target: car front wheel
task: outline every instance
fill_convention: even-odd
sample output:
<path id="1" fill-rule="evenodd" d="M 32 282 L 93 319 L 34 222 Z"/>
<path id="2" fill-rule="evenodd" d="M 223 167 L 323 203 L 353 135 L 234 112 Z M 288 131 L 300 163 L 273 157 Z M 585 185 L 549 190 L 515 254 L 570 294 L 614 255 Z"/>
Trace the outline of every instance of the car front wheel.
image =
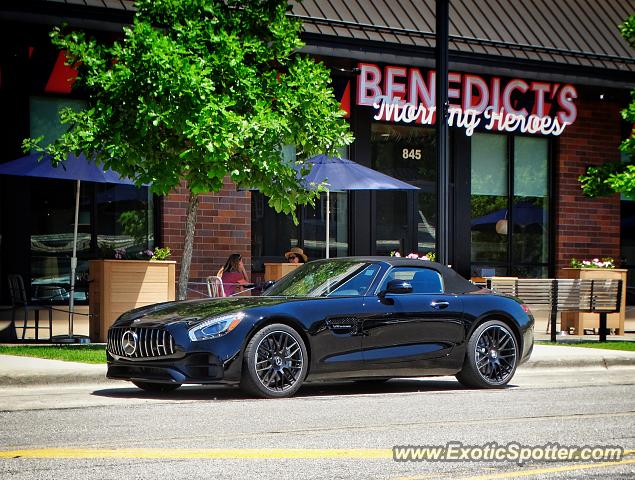
<path id="1" fill-rule="evenodd" d="M 456 376 L 460 383 L 467 386 L 485 388 L 495 388 L 504 386 L 510 381 L 514 374 L 518 363 L 518 347 L 516 339 L 509 326 L 499 320 L 492 320 L 484 323 L 475 330 L 468 341 L 466 356 L 462 370 Z"/>
<path id="2" fill-rule="evenodd" d="M 296 330 L 284 324 L 273 324 L 265 327 L 255 334 L 246 346 L 241 384 L 241 388 L 249 393 L 266 398 L 278 398 L 292 396 L 300 387 L 307 373 L 308 363 L 307 351 L 303 340 Z"/>

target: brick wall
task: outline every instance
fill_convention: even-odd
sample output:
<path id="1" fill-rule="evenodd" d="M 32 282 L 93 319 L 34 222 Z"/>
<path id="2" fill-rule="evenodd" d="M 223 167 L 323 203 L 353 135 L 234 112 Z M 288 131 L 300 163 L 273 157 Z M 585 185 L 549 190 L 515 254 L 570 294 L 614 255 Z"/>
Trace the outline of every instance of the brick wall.
<path id="1" fill-rule="evenodd" d="M 201 195 L 200 200 L 195 235 L 190 276 L 190 282 L 201 282 L 209 275 L 215 275 L 231 253 L 239 253 L 245 257 L 245 265 L 249 273 L 251 264 L 251 208 L 250 191 L 237 191 L 235 184 L 226 178 L 223 187 L 219 192 Z M 183 183 L 177 190 L 163 198 L 163 213 L 161 225 L 162 245 L 169 246 L 173 252 L 171 258 L 177 261 L 177 281 L 179 275 L 184 241 L 188 199 L 188 191 Z M 191 286 L 202 292 L 206 287 L 198 286 Z M 194 292 L 188 297 L 197 297 Z"/>
<path id="2" fill-rule="evenodd" d="M 578 104 L 578 116 L 576 122 L 565 130 L 559 141 L 559 148 L 556 157 L 557 178 L 555 212 L 556 249 L 555 254 L 556 268 L 568 267 L 571 258 L 591 258 L 608 256 L 618 259 L 620 255 L 620 197 L 616 194 L 609 197 L 588 198 L 583 195 L 577 178 L 585 172 L 587 166 L 619 159 L 620 127 L 620 108 L 617 104 L 600 100 L 582 99 Z"/>

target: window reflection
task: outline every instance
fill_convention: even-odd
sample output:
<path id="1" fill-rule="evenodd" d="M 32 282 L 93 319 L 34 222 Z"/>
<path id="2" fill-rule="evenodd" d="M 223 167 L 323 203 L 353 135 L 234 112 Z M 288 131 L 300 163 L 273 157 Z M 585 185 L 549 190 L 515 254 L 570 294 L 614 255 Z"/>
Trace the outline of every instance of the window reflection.
<path id="1" fill-rule="evenodd" d="M 532 137 L 509 137 L 502 135 L 477 133 L 472 137 L 471 160 L 471 243 L 472 275 L 481 277 L 507 275 L 531 277 L 544 277 L 548 276 L 549 248 L 548 235 L 549 231 L 548 212 L 549 203 L 548 190 L 548 139 Z M 514 172 L 510 182 L 510 171 Z M 510 197 L 509 187 L 510 183 L 512 189 Z M 513 161 L 513 170 L 509 167 Z"/>
<path id="2" fill-rule="evenodd" d="M 152 226 L 150 205 L 152 204 L 150 195 L 146 188 L 140 189 L 126 185 L 104 184 L 97 184 L 95 196 L 97 223 L 97 248 L 102 258 L 113 258 L 115 249 L 125 248 L 128 256 L 140 255 L 144 251 L 154 246 L 154 234 Z"/>
<path id="3" fill-rule="evenodd" d="M 305 252 L 310 259 L 325 258 L 326 246 L 326 192 L 321 194 L 314 207 L 307 205 L 304 209 L 304 216 L 302 226 L 304 239 L 303 246 Z M 330 220 L 329 257 L 347 256 L 348 252 L 348 192 L 330 192 Z"/>
<path id="4" fill-rule="evenodd" d="M 471 258 L 473 266 L 472 275 L 480 277 L 508 274 L 506 265 L 508 258 L 508 183 L 507 138 L 501 135 L 475 133 L 472 138 L 471 159 Z"/>
<path id="5" fill-rule="evenodd" d="M 74 231 L 75 192 L 76 182 L 60 180 L 33 178 L 31 182 L 31 220 L 30 224 L 31 262 L 31 280 L 33 296 L 53 301 L 68 301 L 68 287 L 70 272 L 70 259 L 72 255 Z M 85 187 L 80 192 L 80 204 L 77 247 L 78 259 L 78 275 L 84 275 L 88 269 L 87 262 L 82 260 L 91 252 L 90 196 Z M 81 301 L 86 300 L 86 292 L 80 292 L 77 299 Z"/>
<path id="6" fill-rule="evenodd" d="M 114 258 L 114 248 L 126 248 L 128 258 L 154 247 L 153 197 L 148 189 L 125 185 L 97 184 L 90 182 L 82 182 L 80 192 L 80 208 L 78 218 L 78 230 L 77 251 L 78 263 L 76 274 L 77 289 L 74 299 L 79 302 L 87 302 L 88 260 L 96 258 Z M 31 292 L 33 297 L 51 301 L 67 302 L 70 282 L 70 259 L 72 255 L 76 182 L 71 181 L 33 178 L 31 182 Z"/>
<path id="7" fill-rule="evenodd" d="M 548 262 L 548 140 L 541 138 L 517 137 L 514 143 L 514 202 L 512 207 L 513 227 L 513 264 L 526 263 L 532 264 Z"/>

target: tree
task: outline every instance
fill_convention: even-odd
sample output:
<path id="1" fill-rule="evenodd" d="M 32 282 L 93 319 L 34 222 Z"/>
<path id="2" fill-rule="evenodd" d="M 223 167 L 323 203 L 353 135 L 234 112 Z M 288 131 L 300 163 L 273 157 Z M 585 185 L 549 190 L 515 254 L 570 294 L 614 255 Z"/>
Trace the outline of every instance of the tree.
<path id="1" fill-rule="evenodd" d="M 95 161 L 135 180 L 138 185 L 149 184 L 156 194 L 166 194 L 185 180 L 189 193 L 185 241 L 178 287 L 178 299 L 185 299 L 191 259 L 199 194 L 219 190 L 226 175 L 239 186 L 260 189 L 276 212 L 294 213 L 297 205 L 313 203 L 319 191 L 307 191 L 299 182 L 292 163 L 282 160 L 281 145 L 296 144 L 297 164 L 317 153 L 335 153 L 336 149 L 351 142 L 352 136 L 330 86 L 329 72 L 324 65 L 297 53 L 303 44 L 300 39 L 301 22 L 287 15 L 289 7 L 286 0 L 137 0 L 133 26 L 124 28 L 123 39 L 110 44 L 100 43 L 81 32 L 65 32 L 57 28 L 51 33 L 52 43 L 67 52 L 68 64 L 80 72 L 74 87 L 81 89 L 88 95 L 88 107 L 78 113 L 67 109 L 60 112 L 61 121 L 71 127 L 55 143 L 45 146 L 38 145 L 41 139 L 25 139 L 24 149 L 36 148 L 51 155 L 55 163 L 63 160 L 69 153 L 94 152 Z"/>
<path id="2" fill-rule="evenodd" d="M 579 177 L 584 193 L 589 196 L 595 196 L 608 195 L 614 193 L 621 193 L 631 196 L 635 196 L 635 134 L 631 131 L 631 136 L 620 144 L 620 150 L 628 155 L 629 159 L 625 162 L 618 161 L 614 162 L 608 162 L 599 166 L 588 168 L 586 174 Z M 635 48 L 635 15 L 631 15 L 619 28 L 623 37 Z M 635 123 L 635 89 L 631 93 L 633 101 L 626 109 L 622 110 L 621 114 L 624 120 L 633 124 Z"/>

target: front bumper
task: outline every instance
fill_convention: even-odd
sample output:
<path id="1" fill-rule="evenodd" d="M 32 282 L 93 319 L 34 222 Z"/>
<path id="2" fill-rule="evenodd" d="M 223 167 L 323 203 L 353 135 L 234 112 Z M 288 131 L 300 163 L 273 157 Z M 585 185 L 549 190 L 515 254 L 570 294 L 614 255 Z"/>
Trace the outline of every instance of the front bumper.
<path id="1" fill-rule="evenodd" d="M 216 355 L 208 353 L 198 353 L 186 354 L 180 358 L 160 359 L 146 359 L 132 360 L 120 357 L 115 357 L 107 352 L 107 378 L 124 380 L 163 383 L 194 384 L 236 383 L 237 379 L 227 374 L 227 362 L 221 362 Z"/>

